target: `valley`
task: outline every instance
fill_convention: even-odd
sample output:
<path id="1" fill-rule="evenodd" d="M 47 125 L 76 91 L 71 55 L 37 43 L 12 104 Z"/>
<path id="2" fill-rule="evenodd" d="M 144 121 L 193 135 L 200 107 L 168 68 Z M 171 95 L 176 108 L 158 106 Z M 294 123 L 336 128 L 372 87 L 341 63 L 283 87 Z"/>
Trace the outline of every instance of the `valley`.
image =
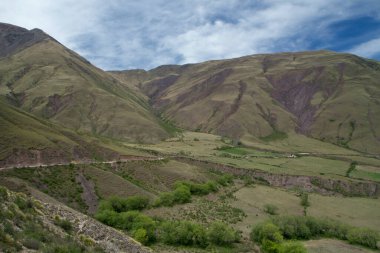
<path id="1" fill-rule="evenodd" d="M 182 65 L 165 65 L 149 70 L 103 71 L 40 30 L 29 30 L 0 22 L 0 252 L 277 252 L 380 252 L 380 138 L 380 105 L 380 63 L 353 55 L 323 50 L 287 53 L 251 55 L 239 58 Z"/>

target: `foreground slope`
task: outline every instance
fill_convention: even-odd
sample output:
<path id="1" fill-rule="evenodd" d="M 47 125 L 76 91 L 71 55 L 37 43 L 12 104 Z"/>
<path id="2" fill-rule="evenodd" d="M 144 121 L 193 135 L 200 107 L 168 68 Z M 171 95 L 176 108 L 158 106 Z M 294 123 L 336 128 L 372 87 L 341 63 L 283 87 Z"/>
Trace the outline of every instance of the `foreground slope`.
<path id="1" fill-rule="evenodd" d="M 0 95 L 6 97 L 8 102 L 25 110 L 37 116 L 53 121 L 80 132 L 89 132 L 93 134 L 130 141 L 152 142 L 160 140 L 168 136 L 167 132 L 163 129 L 162 124 L 150 110 L 144 100 L 107 73 L 95 67 L 78 55 L 39 30 L 29 30 L 5 24 L 0 24 Z"/>
<path id="2" fill-rule="evenodd" d="M 42 202 L 21 193 L 17 193 L 10 191 L 3 187 L 0 187 L 0 215 L 1 219 L 0 230 L 0 251 L 3 252 L 130 252 L 140 253 L 152 252 L 125 234 L 104 225 L 85 215 L 54 201 L 54 203 Z"/>
<path id="3" fill-rule="evenodd" d="M 380 82 L 380 63 L 347 54 L 340 54 L 328 51 L 316 51 L 314 52 L 286 53 L 269 55 L 256 55 L 228 60 L 212 61 L 196 64 L 178 66 L 174 65 L 162 66 L 147 72 L 140 70 L 114 72 L 115 76 L 132 86 L 140 88 L 149 98 L 154 107 L 163 112 L 165 116 L 185 128 L 224 135 L 240 140 L 251 140 L 261 138 L 269 140 L 287 137 L 284 133 L 305 135 L 332 143 L 370 153 L 380 154 Z"/>

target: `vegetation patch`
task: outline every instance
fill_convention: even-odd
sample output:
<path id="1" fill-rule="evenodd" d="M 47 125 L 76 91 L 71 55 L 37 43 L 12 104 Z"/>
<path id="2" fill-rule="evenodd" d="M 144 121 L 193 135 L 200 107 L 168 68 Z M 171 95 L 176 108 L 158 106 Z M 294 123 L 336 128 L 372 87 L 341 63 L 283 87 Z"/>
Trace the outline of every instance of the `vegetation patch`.
<path id="1" fill-rule="evenodd" d="M 17 168 L 4 172 L 5 176 L 11 176 L 23 179 L 38 189 L 75 209 L 85 212 L 87 211 L 87 206 L 82 198 L 83 189 L 81 186 L 76 180 L 77 169 L 72 165 L 64 165 L 60 166 L 42 167 L 36 169 L 26 168 Z"/>
<path id="2" fill-rule="evenodd" d="M 237 155 L 247 155 L 249 153 L 245 148 L 232 146 L 224 145 L 220 147 L 217 147 L 215 150 L 221 151 L 232 154 Z"/>
<path id="3" fill-rule="evenodd" d="M 351 161 L 350 167 L 348 169 L 346 173 L 346 177 L 350 177 L 350 174 L 356 169 L 357 163 L 356 161 L 352 162 Z"/>
<path id="4" fill-rule="evenodd" d="M 103 204 L 95 216 L 98 220 L 109 226 L 128 231 L 135 239 L 146 245 L 157 243 L 162 243 L 170 245 L 192 246 L 204 248 L 213 245 L 217 245 L 225 247 L 231 247 L 233 243 L 240 241 L 240 234 L 225 224 L 220 222 L 213 223 L 207 227 L 203 225 L 187 221 L 155 219 L 141 213 L 136 209 L 140 209 L 142 205 L 138 205 L 130 206 L 126 205 L 120 208 L 119 201 L 117 201 L 118 205 Z M 124 203 L 129 201 L 127 199 L 121 202 Z M 140 203 L 145 202 L 140 198 Z"/>
<path id="5" fill-rule="evenodd" d="M 283 140 L 287 138 L 288 138 L 288 137 L 287 133 L 275 130 L 276 131 L 274 131 L 269 135 L 262 137 L 260 139 L 266 142 L 276 141 Z"/>
<path id="6" fill-rule="evenodd" d="M 334 238 L 347 241 L 350 243 L 359 245 L 374 249 L 378 249 L 378 241 L 380 241 L 380 234 L 376 231 L 369 229 L 352 227 L 337 221 L 328 219 L 321 219 L 308 216 L 280 216 L 259 224 L 252 229 L 251 236 L 252 240 L 260 244 L 264 252 L 281 252 L 282 244 L 284 239 L 291 240 L 306 240 L 323 237 Z M 306 252 L 306 250 L 302 251 L 294 251 L 295 252 Z M 301 245 L 298 246 L 301 250 Z M 292 251 L 284 251 L 287 252 L 294 252 Z"/>
<path id="7" fill-rule="evenodd" d="M 191 195 L 206 195 L 212 192 L 218 192 L 219 187 L 228 185 L 233 183 L 233 176 L 226 174 L 227 175 L 220 176 L 217 180 L 213 181 L 209 181 L 205 183 L 196 183 L 189 181 L 177 181 L 174 185 L 174 190 L 170 192 L 165 192 L 160 194 L 159 198 L 157 199 L 153 205 L 156 207 L 161 206 L 172 206 L 176 204 L 181 204 L 191 202 Z"/>

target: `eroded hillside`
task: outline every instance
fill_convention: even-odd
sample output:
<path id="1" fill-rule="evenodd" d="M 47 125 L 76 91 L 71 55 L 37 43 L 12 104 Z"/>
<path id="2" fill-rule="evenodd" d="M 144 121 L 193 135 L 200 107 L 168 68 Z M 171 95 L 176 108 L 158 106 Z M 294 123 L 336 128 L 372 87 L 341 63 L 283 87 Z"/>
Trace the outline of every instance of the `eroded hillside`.
<path id="1" fill-rule="evenodd" d="M 158 110 L 163 112 L 165 116 L 180 126 L 188 129 L 219 134 L 240 140 L 285 138 L 286 134 L 301 134 L 346 147 L 377 154 L 380 152 L 379 126 L 380 120 L 380 86 L 378 81 L 380 76 L 380 65 L 376 62 L 347 54 L 340 54 L 328 51 L 317 51 L 315 52 L 287 53 L 268 55 L 256 55 L 228 60 L 212 61 L 196 64 L 178 66 L 172 65 L 159 67 L 149 71 L 134 71 L 114 72 L 114 74 L 132 86 L 140 88 L 150 99 L 152 105 Z"/>

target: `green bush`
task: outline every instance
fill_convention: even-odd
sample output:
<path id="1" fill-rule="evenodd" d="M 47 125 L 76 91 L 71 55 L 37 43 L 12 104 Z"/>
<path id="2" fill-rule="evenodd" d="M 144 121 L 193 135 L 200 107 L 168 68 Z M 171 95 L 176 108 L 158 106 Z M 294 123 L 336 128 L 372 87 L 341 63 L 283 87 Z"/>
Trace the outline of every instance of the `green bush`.
<path id="1" fill-rule="evenodd" d="M 110 210 L 100 210 L 95 214 L 95 218 L 101 222 L 105 224 L 116 228 L 119 222 L 119 215 L 117 212 Z"/>
<path id="2" fill-rule="evenodd" d="M 307 253 L 307 251 L 303 245 L 304 244 L 302 244 L 298 242 L 285 242 L 281 244 L 280 244 L 278 248 L 278 253 Z"/>
<path id="3" fill-rule="evenodd" d="M 133 234 L 133 238 L 134 238 L 141 243 L 145 245 L 148 243 L 149 239 L 147 233 L 147 231 L 143 228 L 139 228 L 141 229 L 137 229 Z"/>
<path id="4" fill-rule="evenodd" d="M 263 252 L 270 253 L 305 253 L 307 252 L 303 245 L 299 243 L 295 242 L 283 242 L 283 237 L 282 232 L 279 227 L 271 222 L 266 222 L 258 225 L 254 227 L 251 233 L 251 239 L 256 242 L 260 244 Z"/>
<path id="5" fill-rule="evenodd" d="M 132 230 L 135 231 L 141 228 L 145 229 L 147 231 L 148 241 L 151 242 L 155 241 L 156 237 L 155 235 L 156 223 L 152 218 L 143 214 L 138 214 L 140 215 L 136 216 L 132 223 Z"/>
<path id="6" fill-rule="evenodd" d="M 283 241 L 283 237 L 281 232 L 278 226 L 277 226 L 271 222 L 264 222 L 266 223 L 261 223 L 255 226 L 252 230 L 250 235 L 251 239 L 252 240 L 260 244 L 264 244 L 264 242 L 269 241 L 276 242 L 274 243 L 279 243 Z"/>
<path id="7" fill-rule="evenodd" d="M 174 194 L 171 192 L 164 192 L 160 194 L 159 198 L 155 201 L 154 206 L 173 206 L 175 202 L 174 198 Z"/>
<path id="8" fill-rule="evenodd" d="M 306 208 L 310 206 L 309 197 L 308 193 L 304 192 L 300 195 L 301 200 L 300 202 L 302 206 Z"/>
<path id="9" fill-rule="evenodd" d="M 131 196 L 133 197 L 128 197 L 126 200 L 126 205 L 128 210 L 142 210 L 148 207 L 149 203 L 149 198 L 144 196 Z"/>
<path id="10" fill-rule="evenodd" d="M 264 212 L 265 212 L 271 215 L 277 215 L 278 213 L 278 207 L 272 204 L 267 204 L 265 205 L 264 206 Z"/>
<path id="11" fill-rule="evenodd" d="M 229 245 L 240 240 L 240 235 L 236 231 L 229 227 L 225 224 L 221 222 L 216 222 L 212 223 L 207 233 L 208 238 L 210 242 L 216 245 L 224 246 Z"/>
<path id="12" fill-rule="evenodd" d="M 127 212 L 119 213 L 116 219 L 116 222 L 115 227 L 125 230 L 130 230 L 133 228 L 133 224 L 137 218 L 140 214 L 138 211 L 129 211 Z"/>
<path id="13" fill-rule="evenodd" d="M 365 246 L 370 248 L 375 249 L 377 248 L 377 244 L 380 240 L 380 236 L 378 232 L 369 229 L 363 228 L 353 228 L 349 230 L 347 237 L 348 241 L 353 244 L 357 244 Z"/>
<path id="14" fill-rule="evenodd" d="M 220 177 L 217 179 L 217 183 L 223 186 L 227 186 L 232 183 L 233 183 L 233 176 L 230 174 L 224 174 L 224 175 Z"/>
<path id="15" fill-rule="evenodd" d="M 8 199 L 8 193 L 6 188 L 0 186 L 0 200 L 3 201 L 7 201 Z"/>
<path id="16" fill-rule="evenodd" d="M 99 210 L 112 210 L 119 213 L 128 211 L 133 210 L 142 210 L 146 208 L 149 204 L 149 198 L 148 198 L 144 196 L 134 196 L 126 198 L 116 197 L 118 196 L 113 196 L 106 200 L 102 200 L 99 205 Z"/>
<path id="17" fill-rule="evenodd" d="M 191 193 L 189 187 L 185 186 L 186 185 L 181 185 L 174 190 L 173 194 L 173 198 L 175 203 L 187 203 L 191 201 Z"/>
<path id="18" fill-rule="evenodd" d="M 206 231 L 201 225 L 193 223 L 186 221 L 166 221 L 161 224 L 160 229 L 160 239 L 166 244 L 175 245 L 196 246 L 205 247 L 208 245 Z"/>

